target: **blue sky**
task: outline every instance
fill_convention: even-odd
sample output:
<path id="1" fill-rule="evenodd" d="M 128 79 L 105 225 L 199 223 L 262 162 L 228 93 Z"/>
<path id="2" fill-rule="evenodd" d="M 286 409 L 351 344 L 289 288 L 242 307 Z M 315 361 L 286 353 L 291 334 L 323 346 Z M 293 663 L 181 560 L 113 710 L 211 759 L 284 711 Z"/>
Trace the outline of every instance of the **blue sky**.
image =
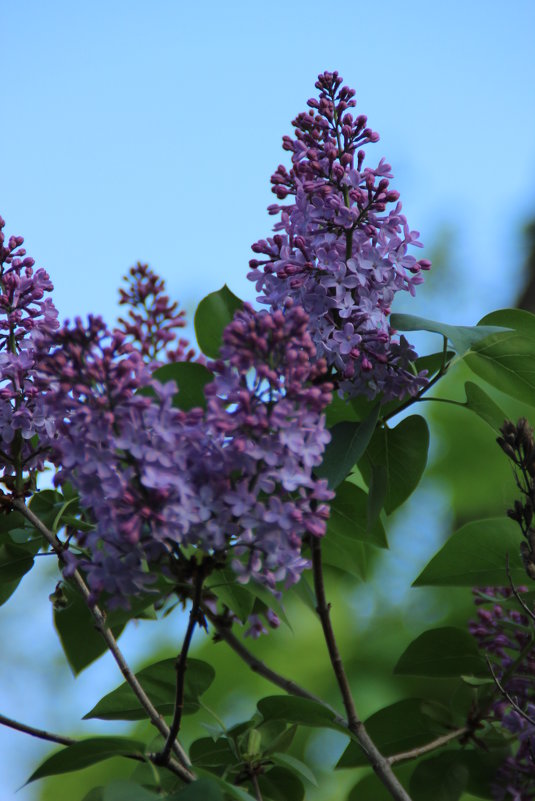
<path id="1" fill-rule="evenodd" d="M 171 293 L 190 304 L 227 281 L 238 294 L 253 299 L 254 287 L 245 279 L 251 243 L 269 233 L 272 221 L 264 211 L 271 198 L 268 180 L 275 166 L 286 157 L 279 144 L 296 113 L 306 108 L 318 71 L 336 68 L 357 92 L 358 108 L 381 135 L 381 142 L 369 148 L 371 162 L 385 156 L 392 165 L 410 225 L 431 245 L 440 226 L 448 223 L 459 232 L 455 256 L 474 299 L 474 310 L 459 309 L 452 285 L 453 314 L 479 314 L 511 298 L 518 253 L 518 224 L 535 212 L 535 48 L 535 5 L 529 0 L 514 0 L 505 12 L 501 2 L 452 2 L 448 5 L 419 2 L 337 2 L 335 12 L 319 2 L 154 2 L 70 2 L 2 2 L 2 79 L 4 107 L 0 208 L 9 232 L 25 235 L 29 251 L 53 276 L 61 317 L 98 311 L 113 319 L 119 278 L 135 260 L 145 260 L 165 276 Z"/>
<path id="2" fill-rule="evenodd" d="M 448 3 L 340 0 L 329 10 L 325 2 L 165 2 L 63 2 L 59 0 L 2 0 L 0 11 L 3 118 L 1 141 L 0 213 L 7 221 L 7 232 L 25 235 L 29 253 L 50 272 L 56 286 L 55 300 L 62 317 L 98 312 L 113 320 L 120 277 L 137 259 L 147 261 L 167 279 L 169 292 L 190 306 L 226 281 L 243 298 L 254 299 L 254 287 L 245 279 L 251 243 L 269 234 L 272 222 L 264 208 L 272 201 L 268 177 L 285 157 L 279 143 L 313 92 L 317 72 L 336 68 L 357 91 L 358 107 L 382 139 L 368 150 L 371 162 L 384 156 L 391 162 L 409 223 L 430 247 L 446 224 L 456 231 L 453 254 L 456 270 L 444 290 L 442 318 L 470 325 L 487 311 L 511 303 L 519 278 L 521 224 L 535 215 L 535 2 L 511 0 L 506 11 L 498 0 L 452 0 Z M 0 686 L 11 686 L 0 711 L 39 725 L 67 731 L 87 709 L 87 700 L 114 687 L 118 679 L 109 663 L 93 668 L 75 684 L 59 663 L 59 648 L 48 622 L 47 591 L 34 587 L 44 599 L 38 610 L 23 592 L 0 610 L 0 628 L 12 642 L 9 664 L 0 665 Z M 33 755 L 23 736 L 0 730 L 1 801 L 9 801 L 28 774 L 18 758 Z M 63 715 L 47 682 L 47 673 L 62 681 Z M 32 787 L 17 793 L 17 801 L 32 801 L 36 796 Z M 427 316 L 423 299 L 416 297 L 410 311 Z M 126 650 L 136 659 L 136 645 L 129 639 Z M 43 670 L 35 676 L 36 650 Z"/>

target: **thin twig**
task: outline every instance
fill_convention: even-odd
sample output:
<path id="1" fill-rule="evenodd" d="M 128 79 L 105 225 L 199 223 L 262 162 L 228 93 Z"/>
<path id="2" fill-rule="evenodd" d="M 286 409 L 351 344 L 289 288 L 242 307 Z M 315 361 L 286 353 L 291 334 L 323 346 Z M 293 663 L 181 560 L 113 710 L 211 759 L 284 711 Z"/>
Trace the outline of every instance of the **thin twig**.
<path id="1" fill-rule="evenodd" d="M 67 746 L 77 742 L 75 739 L 56 734 L 45 730 L 36 728 L 12 719 L 0 714 L 0 724 L 20 732 L 27 734 L 36 738 L 56 743 Z"/>
<path id="2" fill-rule="evenodd" d="M 127 682 L 136 696 L 141 705 L 146 712 L 152 725 L 167 739 L 169 733 L 169 728 L 154 706 L 136 677 L 128 665 L 121 651 L 113 634 L 106 624 L 105 616 L 98 605 L 92 602 L 89 590 L 79 571 L 75 570 L 72 577 L 95 621 L 95 627 L 105 641 L 108 648 Z M 62 544 L 55 534 L 51 532 L 23 501 L 15 498 L 12 502 L 13 507 L 20 511 L 45 538 L 49 542 L 61 561 L 65 561 Z M 188 783 L 196 778 L 189 768 L 191 764 L 186 753 L 177 740 L 173 744 L 173 750 L 183 764 L 181 778 Z"/>
<path id="3" fill-rule="evenodd" d="M 531 620 L 535 622 L 535 614 L 525 602 L 518 591 L 517 587 L 514 584 L 511 573 L 509 559 L 509 553 L 506 556 L 506 571 L 512 592 L 516 599 L 522 607 L 525 612 Z"/>
<path id="4" fill-rule="evenodd" d="M 532 726 L 535 726 L 535 720 L 528 715 L 518 704 L 504 687 L 496 675 L 494 669 L 490 660 L 487 655 L 486 660 L 490 671 L 497 687 L 500 692 L 506 699 L 515 711 Z"/>
<path id="5" fill-rule="evenodd" d="M 57 734 L 25 724 L 0 714 L 0 724 L 42 740 L 52 742 L 66 746 L 70 746 L 82 741 L 76 739 Z M 147 759 L 156 765 L 156 754 L 148 754 L 144 755 L 134 752 L 129 753 L 125 752 L 121 756 L 137 761 L 146 762 Z M 184 770 L 183 766 L 174 759 L 169 759 L 165 767 L 178 776 L 182 778 Z"/>
<path id="6" fill-rule="evenodd" d="M 330 619 L 330 606 L 327 602 L 325 592 L 320 539 L 312 536 L 310 539 L 316 600 L 316 608 L 321 622 L 330 659 L 340 690 L 347 716 L 349 730 L 354 734 L 358 741 L 375 773 L 396 801 L 412 801 L 409 796 L 393 772 L 389 760 L 382 755 L 369 736 L 357 713 L 348 680 L 338 648 Z"/>
<path id="7" fill-rule="evenodd" d="M 174 714 L 166 742 L 159 756 L 163 765 L 168 761 L 172 746 L 176 739 L 180 729 L 184 703 L 185 674 L 187 669 L 187 656 L 195 628 L 201 614 L 202 587 L 204 576 L 203 565 L 199 565 L 195 579 L 195 589 L 190 612 L 188 625 L 181 650 L 176 662 L 176 671 L 177 675 Z"/>
<path id="8" fill-rule="evenodd" d="M 257 775 L 253 772 L 251 777 L 257 800 L 258 801 L 263 801 L 263 797 L 260 788 Z"/>
<path id="9" fill-rule="evenodd" d="M 402 761 L 416 758 L 442 747 L 451 741 L 462 737 L 470 732 L 470 727 L 464 726 L 439 737 L 432 741 L 422 746 L 403 752 L 388 757 L 388 761 L 391 765 Z"/>

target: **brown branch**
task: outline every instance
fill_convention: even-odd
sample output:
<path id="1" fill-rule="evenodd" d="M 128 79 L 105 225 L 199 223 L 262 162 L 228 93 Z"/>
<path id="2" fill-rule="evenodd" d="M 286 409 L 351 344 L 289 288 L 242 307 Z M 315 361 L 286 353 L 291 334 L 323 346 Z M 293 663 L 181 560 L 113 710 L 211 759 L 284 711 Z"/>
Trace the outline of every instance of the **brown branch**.
<path id="1" fill-rule="evenodd" d="M 428 743 L 419 747 L 403 752 L 388 757 L 388 761 L 391 765 L 402 761 L 416 758 L 442 747 L 451 741 L 462 737 L 470 732 L 470 727 L 464 726 L 439 737 Z"/>
<path id="2" fill-rule="evenodd" d="M 105 615 L 97 604 L 93 603 L 90 597 L 90 592 L 79 571 L 75 570 L 72 577 L 95 621 L 95 627 L 105 641 L 108 648 L 127 682 L 145 711 L 151 723 L 165 739 L 169 734 L 169 727 L 156 709 L 135 675 L 128 665 L 121 651 L 113 634 L 106 624 Z M 50 544 L 61 561 L 65 561 L 63 553 L 64 546 L 52 531 L 51 532 L 22 500 L 14 498 L 12 504 L 43 536 Z M 190 769 L 191 764 L 186 753 L 176 739 L 173 745 L 173 750 L 182 764 L 180 777 L 186 782 L 194 781 L 195 776 Z"/>
<path id="3" fill-rule="evenodd" d="M 168 736 L 164 747 L 158 756 L 162 764 L 166 764 L 169 758 L 172 746 L 176 739 L 180 729 L 184 703 L 185 676 L 187 667 L 187 656 L 196 624 L 202 616 L 201 612 L 202 588 L 204 577 L 204 568 L 202 564 L 198 566 L 195 581 L 194 595 L 190 612 L 188 625 L 181 650 L 176 662 L 176 671 L 177 675 L 174 713 Z"/>
<path id="4" fill-rule="evenodd" d="M 506 690 L 498 678 L 490 660 L 487 655 L 486 660 L 491 673 L 496 686 L 505 699 L 507 700 L 513 709 L 515 711 L 525 720 L 531 725 L 535 727 L 535 720 L 526 713 L 512 697 L 510 693 Z"/>
<path id="5" fill-rule="evenodd" d="M 339 687 L 347 716 L 349 730 L 353 733 L 358 741 L 375 773 L 396 801 L 412 801 L 409 796 L 393 772 L 389 760 L 382 755 L 369 736 L 357 713 L 347 677 L 336 641 L 330 618 L 330 606 L 326 599 L 323 575 L 321 548 L 321 539 L 311 536 L 310 541 L 312 556 L 314 583 L 316 598 L 316 608 L 321 622 L 330 659 Z"/>

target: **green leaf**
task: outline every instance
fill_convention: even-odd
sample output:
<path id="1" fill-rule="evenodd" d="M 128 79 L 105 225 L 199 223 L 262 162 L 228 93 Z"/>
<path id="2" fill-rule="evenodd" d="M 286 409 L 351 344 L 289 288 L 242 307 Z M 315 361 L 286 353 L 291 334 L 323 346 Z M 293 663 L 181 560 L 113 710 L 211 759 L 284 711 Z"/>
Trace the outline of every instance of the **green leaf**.
<path id="1" fill-rule="evenodd" d="M 392 795 L 375 774 L 370 774 L 353 786 L 352 790 L 347 797 L 347 801 L 392 801 Z"/>
<path id="2" fill-rule="evenodd" d="M 367 484 L 372 484 L 374 470 L 381 466 L 386 474 L 386 490 L 384 507 L 388 515 L 401 505 L 417 487 L 426 466 L 429 443 L 429 429 L 424 418 L 416 414 L 403 420 L 393 429 L 385 428 L 374 433 L 363 459 L 359 462 L 359 468 Z"/>
<path id="3" fill-rule="evenodd" d="M 345 481 L 337 487 L 336 495 L 331 504 L 331 510 L 328 525 L 328 536 L 335 535 L 352 540 L 360 540 L 377 546 L 381 548 L 388 548 L 386 536 L 382 523 L 377 520 L 369 530 L 367 523 L 368 497 L 364 491 L 349 481 Z M 327 542 L 328 537 L 323 541 Z"/>
<path id="4" fill-rule="evenodd" d="M 393 328 L 400 331 L 427 331 L 440 334 L 449 340 L 458 355 L 462 355 L 479 343 L 491 335 L 504 332 L 505 328 L 495 325 L 461 326 L 454 326 L 412 315 L 395 313 L 390 316 L 390 323 Z"/>
<path id="5" fill-rule="evenodd" d="M 535 406 L 535 316 L 527 311 L 508 309 L 492 312 L 480 321 L 480 325 L 490 322 L 496 323 L 514 330 L 495 335 L 475 346 L 472 352 L 465 355 L 465 361 L 473 372 L 501 391 L 515 398 Z"/>
<path id="6" fill-rule="evenodd" d="M 466 675 L 487 676 L 489 672 L 487 664 L 480 653 L 475 640 L 466 630 L 453 627 L 442 627 L 424 632 L 411 642 L 398 661 L 394 669 L 394 674 L 440 677 L 445 677 Z"/>
<path id="7" fill-rule="evenodd" d="M 193 765 L 207 768 L 211 768 L 223 766 L 227 767 L 236 763 L 236 758 L 226 737 L 221 737 L 214 741 L 211 737 L 206 737 L 197 740 L 192 743 L 189 751 L 189 755 Z"/>
<path id="8" fill-rule="evenodd" d="M 435 353 L 417 358 L 414 364 L 415 368 L 418 373 L 424 370 L 427 370 L 429 379 L 430 378 L 437 374 L 442 368 L 444 364 L 448 364 L 456 354 L 452 351 L 448 350 L 445 356 L 443 351 L 439 351 Z"/>
<path id="9" fill-rule="evenodd" d="M 526 575 L 520 557 L 519 548 L 521 536 L 516 523 L 505 517 L 498 517 L 468 523 L 452 535 L 415 580 L 412 586 L 504 586 L 508 584 L 506 569 L 506 561 L 508 556 L 512 580 L 516 585 L 525 583 Z"/>
<path id="10" fill-rule="evenodd" d="M 502 410 L 489 396 L 481 387 L 472 382 L 468 381 L 464 385 L 466 396 L 466 407 L 474 412 L 492 428 L 498 433 L 507 416 Z"/>
<path id="11" fill-rule="evenodd" d="M 468 770 L 462 761 L 462 752 L 456 751 L 450 751 L 433 756 L 418 764 L 410 780 L 409 793 L 413 801 L 427 801 L 431 798 L 435 801 L 457 801 L 465 789 L 468 779 Z"/>
<path id="12" fill-rule="evenodd" d="M 271 761 L 280 766 L 285 767 L 296 773 L 312 784 L 317 787 L 318 783 L 313 773 L 307 765 L 289 754 L 283 753 L 273 753 L 271 757 Z"/>
<path id="13" fill-rule="evenodd" d="M 218 599 L 244 623 L 245 623 L 253 610 L 254 600 L 255 597 L 249 588 L 242 585 L 238 584 L 231 571 L 224 570 L 220 570 L 213 573 L 207 586 L 211 591 L 215 593 Z"/>
<path id="14" fill-rule="evenodd" d="M 62 749 L 46 759 L 29 778 L 27 783 L 49 776 L 80 770 L 101 761 L 114 757 L 132 753 L 143 755 L 145 747 L 143 743 L 133 739 L 121 737 L 98 737 L 79 741 Z"/>
<path id="15" fill-rule="evenodd" d="M 437 735 L 437 723 L 424 712 L 429 702 L 415 698 L 408 698 L 394 703 L 376 712 L 365 721 L 365 726 L 369 735 L 384 756 L 389 756 L 407 751 L 432 741 Z M 362 748 L 356 741 L 351 741 L 335 768 L 361 767 L 369 764 L 368 759 Z"/>
<path id="16" fill-rule="evenodd" d="M 367 558 L 366 547 L 364 543 L 354 537 L 348 537 L 336 531 L 332 530 L 324 538 L 322 542 L 322 555 L 324 564 L 334 567 L 342 571 L 365 582 L 367 571 Z M 316 605 L 314 601 L 314 610 Z"/>
<path id="17" fill-rule="evenodd" d="M 30 553 L 25 548 L 12 544 L 0 545 L 0 583 L 5 583 L 10 584 L 21 579 L 32 567 L 34 561 Z"/>
<path id="18" fill-rule="evenodd" d="M 326 417 L 326 423 L 328 428 L 332 428 L 337 423 L 345 421 L 357 422 L 361 419 L 350 401 L 339 397 L 338 393 L 334 393 L 331 403 L 327 407 L 325 411 Z"/>
<path id="19" fill-rule="evenodd" d="M 195 313 L 194 324 L 197 341 L 202 352 L 207 356 L 213 359 L 217 359 L 222 341 L 222 334 L 224 329 L 232 320 L 236 311 L 243 307 L 243 302 L 229 290 L 225 283 L 221 289 L 206 296 L 200 303 Z"/>
<path id="20" fill-rule="evenodd" d="M 173 715 L 176 689 L 176 658 L 169 658 L 153 664 L 143 669 L 135 675 L 161 715 Z M 125 682 L 105 696 L 85 715 L 84 719 L 97 718 L 105 720 L 140 720 L 146 718 L 146 713 L 128 684 Z M 208 689 L 215 676 L 215 671 L 208 663 L 195 659 L 188 659 L 185 677 L 183 714 L 192 714 L 199 709 L 198 697 Z"/>
<path id="21" fill-rule="evenodd" d="M 381 511 L 384 507 L 388 491 L 388 472 L 386 464 L 373 464 L 369 476 L 369 488 L 367 508 L 367 528 L 371 530 L 378 519 L 379 519 Z"/>
<path id="22" fill-rule="evenodd" d="M 50 529 L 52 529 L 57 515 L 64 503 L 64 497 L 57 491 L 48 489 L 42 490 L 34 494 L 30 500 L 29 505 L 33 513 Z"/>
<path id="23" fill-rule="evenodd" d="M 121 780 L 112 782 L 103 788 L 102 797 L 102 801 L 153 801 L 162 797 L 158 794 L 151 792 L 141 785 L 132 781 Z"/>
<path id="24" fill-rule="evenodd" d="M 263 799 L 270 799 L 270 801 L 300 801 L 304 798 L 305 792 L 303 784 L 292 771 L 284 767 L 280 767 L 276 766 L 258 777 L 258 782 Z"/>
<path id="25" fill-rule="evenodd" d="M 63 585 L 63 591 L 68 603 L 65 607 L 54 609 L 54 624 L 68 662 L 75 676 L 102 655 L 107 649 L 106 643 L 95 627 L 95 622 L 82 596 L 66 581 Z M 112 627 L 113 634 L 117 638 L 124 628 L 124 624 Z"/>
<path id="26" fill-rule="evenodd" d="M 219 787 L 224 793 L 237 801 L 256 801 L 253 797 L 243 789 L 228 782 L 216 775 L 212 774 L 201 768 L 197 768 L 196 773 L 200 778 L 204 777 L 209 779 Z"/>
<path id="27" fill-rule="evenodd" d="M 305 698 L 279 695 L 265 697 L 258 702 L 257 707 L 265 721 L 276 720 L 282 720 L 288 723 L 295 723 L 313 727 L 331 728 L 349 735 L 347 728 L 336 722 L 336 714 L 331 710 L 315 701 Z"/>
<path id="28" fill-rule="evenodd" d="M 173 396 L 173 406 L 188 411 L 193 408 L 206 408 L 206 399 L 204 393 L 204 387 L 213 380 L 214 376 L 204 365 L 194 362 L 174 362 L 163 366 L 155 371 L 152 377 L 163 384 L 174 380 L 179 391 Z M 140 394 L 147 396 L 157 397 L 153 387 L 146 387 L 140 390 Z"/>
<path id="29" fill-rule="evenodd" d="M 315 471 L 319 477 L 327 478 L 330 487 L 335 488 L 344 480 L 364 453 L 372 437 L 379 415 L 380 405 L 376 404 L 369 416 L 360 423 L 348 422 L 342 422 L 335 425 L 331 430 L 331 440 L 325 450 L 323 462 Z"/>
<path id="30" fill-rule="evenodd" d="M 198 779 L 177 792 L 165 797 L 166 801 L 224 801 L 224 797 L 218 781 L 214 778 L 200 778 Z M 124 801 L 130 801 L 125 798 Z"/>

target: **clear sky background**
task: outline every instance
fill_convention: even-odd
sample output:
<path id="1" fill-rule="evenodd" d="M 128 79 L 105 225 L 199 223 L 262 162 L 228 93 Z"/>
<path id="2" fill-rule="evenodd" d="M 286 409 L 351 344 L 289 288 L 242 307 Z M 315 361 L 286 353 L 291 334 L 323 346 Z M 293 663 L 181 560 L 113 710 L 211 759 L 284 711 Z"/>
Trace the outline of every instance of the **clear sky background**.
<path id="1" fill-rule="evenodd" d="M 305 109 L 319 71 L 337 69 L 357 93 L 358 106 L 382 141 L 368 148 L 370 163 L 384 156 L 392 165 L 408 221 L 430 248 L 447 225 L 456 233 L 451 248 L 453 271 L 443 286 L 442 318 L 470 325 L 487 311 L 511 303 L 520 280 L 521 225 L 535 215 L 535 3 L 531 0 L 511 0 L 507 7 L 496 0 L 452 0 L 448 3 L 340 0 L 329 8 L 325 2 L 179 2 L 24 0 L 0 0 L 0 70 L 3 116 L 0 138 L 0 214 L 7 220 L 6 232 L 25 235 L 28 251 L 53 276 L 56 303 L 63 318 L 94 311 L 114 320 L 119 278 L 137 260 L 147 261 L 166 278 L 170 293 L 189 307 L 226 281 L 239 296 L 254 299 L 254 287 L 245 279 L 251 243 L 269 234 L 272 222 L 264 209 L 272 200 L 268 180 L 275 167 L 288 158 L 279 145 L 296 114 Z M 87 697 L 114 687 L 118 679 L 108 663 L 79 679 L 80 693 L 59 663 L 59 652 L 49 625 L 50 613 L 45 592 L 39 606 L 22 592 L 0 611 L 0 629 L 9 640 L 0 665 L 0 711 L 51 728 L 74 726 L 87 708 Z M 36 751 L 22 736 L 0 730 L 0 801 L 11 801 Z M 46 680 L 49 672 L 62 677 L 69 708 L 61 721 Z M 426 315 L 425 304 L 416 297 L 410 311 Z M 32 788 L 17 793 L 17 801 L 36 799 Z M 35 677 L 36 649 L 43 668 Z"/>

